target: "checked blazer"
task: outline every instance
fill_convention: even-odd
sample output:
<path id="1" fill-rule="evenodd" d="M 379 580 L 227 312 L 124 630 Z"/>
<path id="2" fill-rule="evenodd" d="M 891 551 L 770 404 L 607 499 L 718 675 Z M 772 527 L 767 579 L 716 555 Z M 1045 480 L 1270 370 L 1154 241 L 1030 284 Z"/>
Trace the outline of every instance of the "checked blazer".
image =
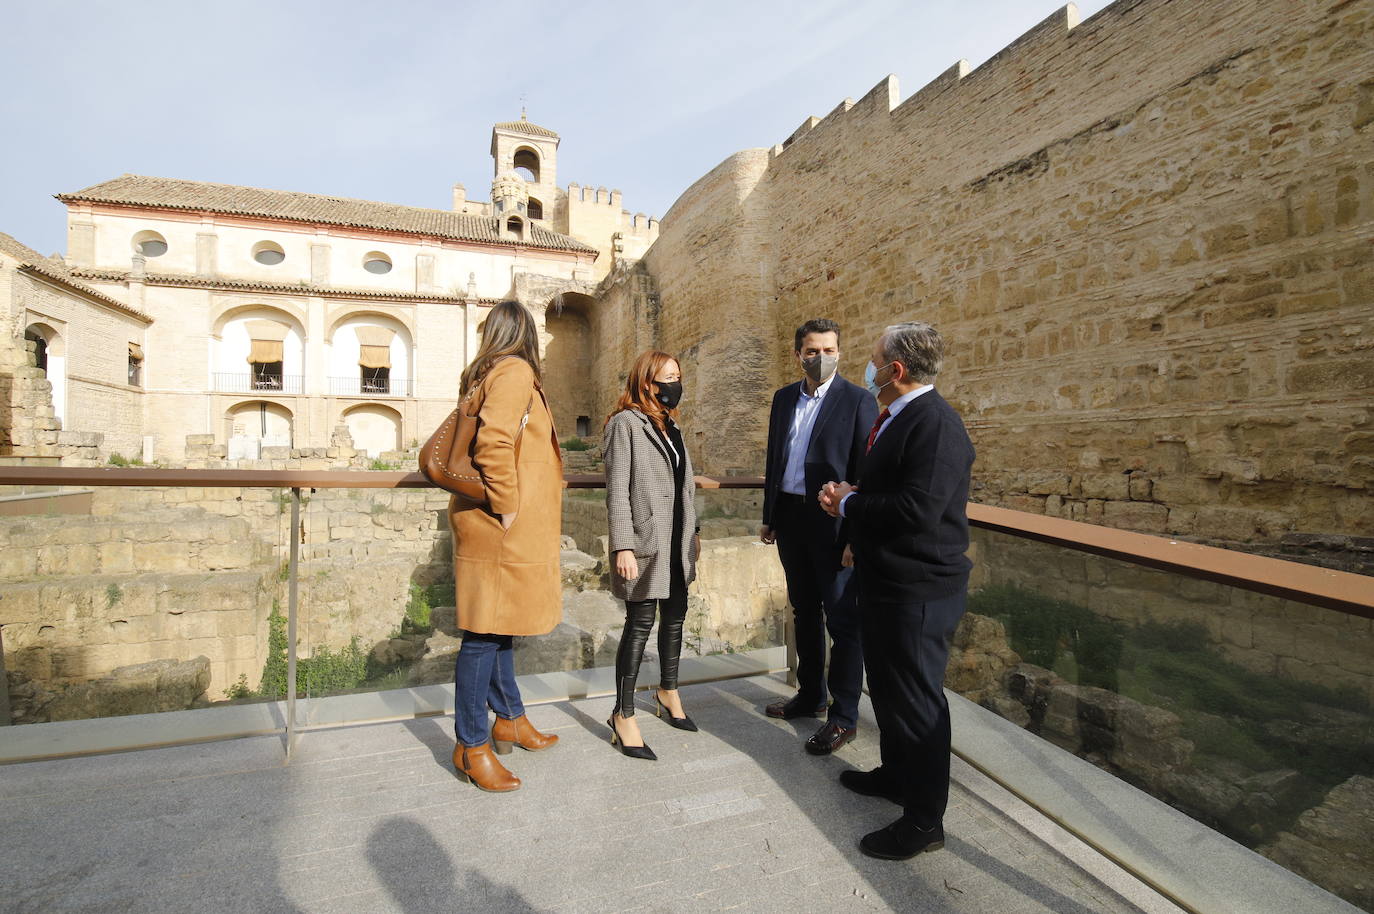
<path id="1" fill-rule="evenodd" d="M 605 467 L 612 593 L 617 599 L 633 601 L 668 598 L 671 582 L 674 500 L 676 481 L 668 446 L 648 417 L 638 410 L 626 409 L 612 416 L 603 433 L 603 458 Z M 694 580 L 696 560 L 692 546 L 696 523 L 694 475 L 690 457 L 684 452 L 685 476 L 681 494 L 683 509 L 681 537 L 683 572 L 688 585 Z M 639 578 L 627 581 L 614 572 L 614 552 L 627 549 L 634 551 L 641 572 Z"/>

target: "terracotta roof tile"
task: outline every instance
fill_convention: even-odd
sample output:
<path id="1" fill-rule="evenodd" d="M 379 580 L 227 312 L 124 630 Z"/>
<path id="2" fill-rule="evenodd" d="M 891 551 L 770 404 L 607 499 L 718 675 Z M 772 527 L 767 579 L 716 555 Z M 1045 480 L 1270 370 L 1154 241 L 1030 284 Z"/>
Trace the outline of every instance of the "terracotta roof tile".
<path id="1" fill-rule="evenodd" d="M 494 125 L 494 129 L 502 129 L 534 136 L 552 138 L 558 138 L 559 134 L 549 129 L 524 120 L 519 121 L 503 122 Z"/>
<path id="2" fill-rule="evenodd" d="M 149 285 L 277 292 L 300 295 L 322 295 L 354 298 L 409 301 L 443 301 L 459 303 L 467 301 L 467 296 L 437 293 L 421 293 L 410 291 L 383 291 L 372 289 L 279 283 L 221 278 L 210 278 L 185 275 L 148 273 L 143 280 Z M 129 277 L 128 271 L 87 269 L 77 268 L 72 274 L 85 280 L 124 283 Z M 488 298 L 477 298 L 478 303 L 495 304 L 500 299 Z"/>
<path id="3" fill-rule="evenodd" d="M 596 248 L 532 222 L 526 241 L 515 241 L 501 237 L 495 217 L 306 193 L 127 174 L 73 193 L 56 195 L 62 202 L 91 202 L 143 206 L 269 218 L 399 232 L 447 239 L 595 254 Z"/>
<path id="4" fill-rule="evenodd" d="M 152 319 L 149 315 L 79 281 L 74 271 L 61 259 L 45 257 L 7 234 L 0 233 L 0 251 L 19 261 L 21 269 L 42 275 L 84 295 L 92 297 L 109 306 L 150 323 Z"/>

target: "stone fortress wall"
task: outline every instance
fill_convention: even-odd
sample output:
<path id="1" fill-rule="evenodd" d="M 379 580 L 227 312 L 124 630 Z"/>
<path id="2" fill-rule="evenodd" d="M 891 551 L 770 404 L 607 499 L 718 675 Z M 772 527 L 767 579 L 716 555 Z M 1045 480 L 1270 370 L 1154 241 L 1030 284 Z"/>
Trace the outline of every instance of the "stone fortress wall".
<path id="1" fill-rule="evenodd" d="M 1292 532 L 1374 536 L 1374 428 L 1370 427 L 1374 371 L 1374 181 L 1369 124 L 1374 118 L 1374 3 L 1247 0 L 1182 4 L 1155 0 L 1121 0 L 1080 25 L 1072 6 L 1060 11 L 971 73 L 962 62 L 903 102 L 892 77 L 821 119 L 810 118 L 781 146 L 737 152 L 686 191 L 665 218 L 660 236 L 642 262 L 648 290 L 633 294 L 614 274 L 602 285 L 600 347 L 621 357 L 601 361 L 597 381 L 606 391 L 635 349 L 614 329 L 654 304 L 654 343 L 682 354 L 688 384 L 684 412 L 703 471 L 760 470 L 769 393 L 794 378 L 791 331 L 806 318 L 831 315 L 845 325 L 843 372 L 857 379 L 880 328 L 899 319 L 926 319 L 940 327 L 951 344 L 940 388 L 965 416 L 979 451 L 975 500 L 1120 527 L 1231 542 L 1276 543 Z"/>

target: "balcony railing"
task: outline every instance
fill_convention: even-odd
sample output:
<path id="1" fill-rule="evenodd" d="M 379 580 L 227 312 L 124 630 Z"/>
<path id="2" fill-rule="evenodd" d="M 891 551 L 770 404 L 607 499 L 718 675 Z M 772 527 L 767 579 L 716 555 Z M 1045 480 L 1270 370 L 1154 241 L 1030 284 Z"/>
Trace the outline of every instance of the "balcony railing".
<path id="1" fill-rule="evenodd" d="M 291 394 L 301 394 L 303 390 L 303 375 L 234 373 L 215 372 L 212 379 L 214 392 L 237 393 Z"/>
<path id="2" fill-rule="evenodd" d="M 1242 846 L 1257 847 L 1310 879 L 1325 878 L 1284 853 L 1320 840 L 1321 807 L 1367 773 L 1374 606 L 1374 578 L 1054 518 L 970 504 L 975 566 L 969 617 L 977 627 L 956 635 L 950 681 L 955 752 L 1190 911 L 1326 910 L 1334 900 Z M 135 719 L 72 721 L 85 705 L 69 700 L 51 723 L 29 724 L 0 753 L 6 760 L 261 732 L 284 732 L 290 747 L 309 729 L 371 719 L 446 712 L 452 707 L 450 639 L 417 631 L 452 628 L 429 611 L 445 604 L 444 496 L 415 473 L 0 468 L 0 486 L 53 485 L 96 490 L 89 518 L 24 519 L 22 537 L 0 528 L 0 622 L 10 655 L 32 672 L 76 682 L 122 645 L 147 643 L 184 665 L 204 654 L 219 671 L 221 644 L 254 658 L 253 677 L 228 690 L 238 702 L 190 712 L 154 735 L 142 735 Z M 587 628 L 566 643 L 527 638 L 568 679 L 532 682 L 527 702 L 610 693 L 614 639 L 586 620 L 614 616 L 614 600 L 597 601 L 597 565 L 572 573 L 566 623 Z M 796 668 L 773 628 L 737 626 L 733 611 L 687 636 L 698 655 L 685 682 Z M 752 574 L 722 595 L 788 619 L 770 552 L 738 536 L 709 543 L 696 588 L 706 605 L 722 596 L 714 567 Z M 698 478 L 704 522 L 734 536 L 752 520 L 759 478 Z M 589 538 L 605 510 L 593 493 L 605 480 L 590 475 L 566 477 L 565 526 L 583 516 Z M 336 676 L 353 666 L 361 684 L 342 688 Z M 82 731 L 86 749 L 60 747 Z M 100 498 L 108 486 L 128 487 L 116 497 Z M 221 588 L 206 574 L 225 571 Z"/>
<path id="3" fill-rule="evenodd" d="M 330 377 L 328 381 L 330 395 L 343 396 L 374 397 L 413 397 L 413 381 L 405 378 L 379 379 L 364 379 L 357 377 Z"/>

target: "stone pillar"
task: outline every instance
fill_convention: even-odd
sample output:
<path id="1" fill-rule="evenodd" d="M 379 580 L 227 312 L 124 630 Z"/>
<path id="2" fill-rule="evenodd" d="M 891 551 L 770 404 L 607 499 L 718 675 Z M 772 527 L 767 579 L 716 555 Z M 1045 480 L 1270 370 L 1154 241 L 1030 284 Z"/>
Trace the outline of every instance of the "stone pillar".
<path id="1" fill-rule="evenodd" d="M 217 235 L 213 232 L 199 232 L 196 237 L 196 272 L 198 277 L 209 278 L 217 275 Z"/>
<path id="2" fill-rule="evenodd" d="M 90 221 L 73 221 L 69 226 L 67 261 L 74 266 L 92 266 L 95 262 L 95 224 Z"/>
<path id="3" fill-rule="evenodd" d="M 128 297 L 128 305 L 143 311 L 145 298 L 146 260 L 145 255 L 135 252 L 132 257 L 130 272 L 127 279 Z"/>
<path id="4" fill-rule="evenodd" d="M 312 296 L 308 301 L 307 321 L 305 347 L 304 392 L 307 396 L 318 396 L 328 393 L 328 367 L 325 355 L 325 334 L 326 304 L 324 299 Z M 314 251 L 319 245 L 312 245 L 312 263 L 314 259 Z"/>
<path id="5" fill-rule="evenodd" d="M 331 247 L 328 243 L 311 243 L 311 284 L 318 286 L 328 286 L 330 282 L 330 265 Z"/>
<path id="6" fill-rule="evenodd" d="M 466 201 L 466 195 L 465 186 L 460 183 L 455 183 L 452 188 L 452 208 L 454 212 L 462 212 Z"/>

